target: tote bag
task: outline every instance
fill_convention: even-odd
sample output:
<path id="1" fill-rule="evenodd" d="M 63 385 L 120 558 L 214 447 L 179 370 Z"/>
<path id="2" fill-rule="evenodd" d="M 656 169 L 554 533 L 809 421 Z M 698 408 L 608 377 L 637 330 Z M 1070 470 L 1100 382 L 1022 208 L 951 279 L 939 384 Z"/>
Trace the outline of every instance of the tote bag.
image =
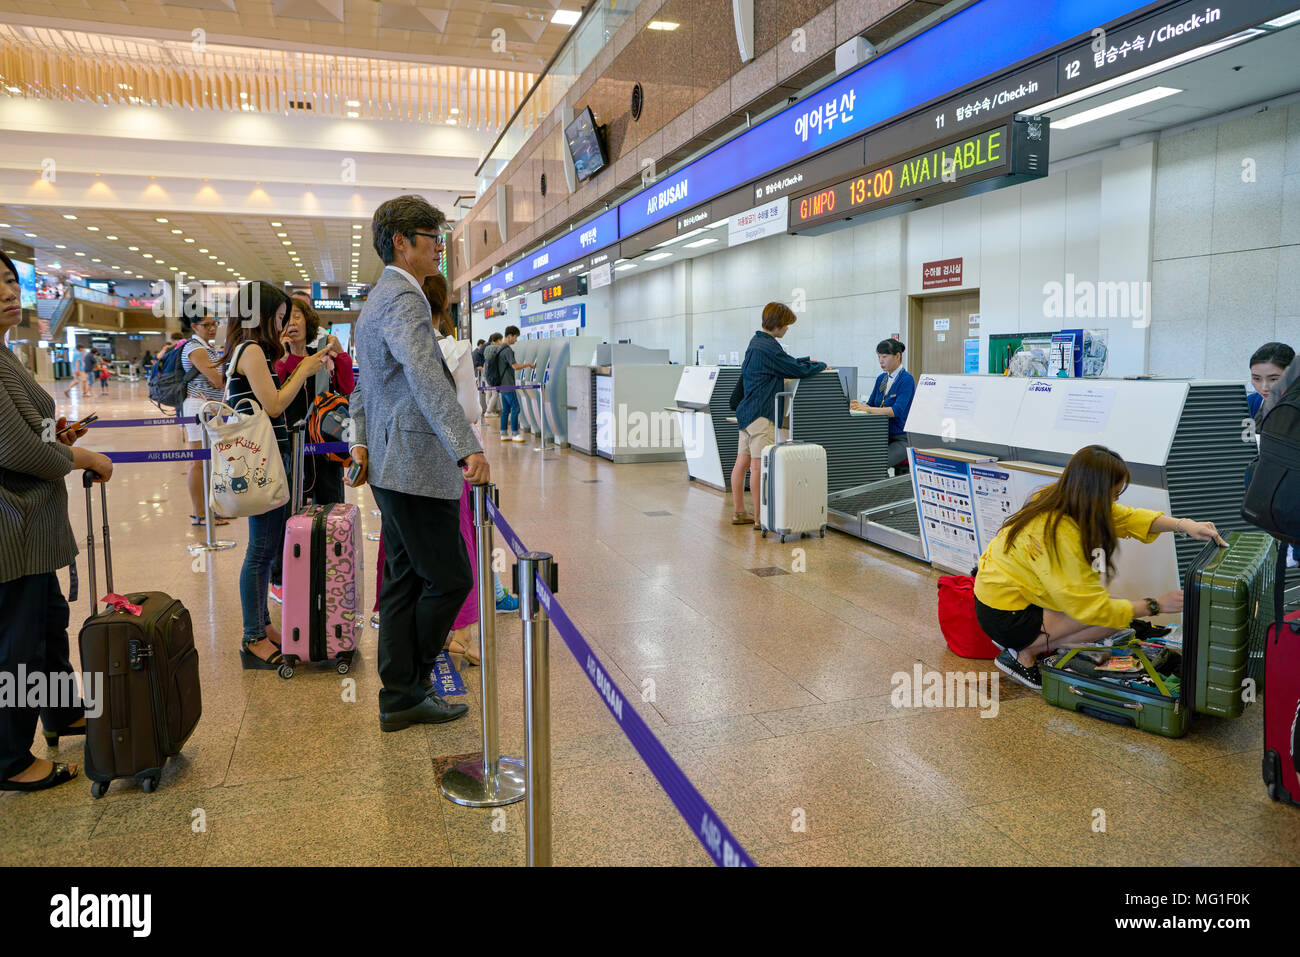
<path id="1" fill-rule="evenodd" d="M 447 366 L 451 372 L 456 386 L 457 398 L 469 424 L 478 423 L 482 413 L 472 360 L 469 356 L 471 348 L 469 340 L 458 341 L 448 336 L 439 340 Z"/>
<path id="2" fill-rule="evenodd" d="M 224 402 L 208 401 L 200 409 L 197 418 L 207 433 L 211 455 L 209 495 L 214 510 L 230 517 L 260 515 L 286 504 L 290 498 L 289 487 L 272 422 L 260 405 L 251 399 L 239 401 L 242 410 L 246 402 L 252 411 L 236 410 Z M 232 356 L 229 369 L 236 370 L 242 346 Z"/>

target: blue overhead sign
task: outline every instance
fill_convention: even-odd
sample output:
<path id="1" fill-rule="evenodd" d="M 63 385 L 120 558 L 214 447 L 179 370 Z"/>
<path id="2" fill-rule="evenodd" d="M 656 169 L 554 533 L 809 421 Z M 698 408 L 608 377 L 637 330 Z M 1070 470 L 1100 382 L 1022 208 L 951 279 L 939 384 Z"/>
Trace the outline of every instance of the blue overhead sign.
<path id="1" fill-rule="evenodd" d="M 928 102 L 955 92 L 1150 4 L 1133 0 L 981 0 L 728 142 L 618 206 L 620 239 L 698 204 L 904 114 Z M 1055 95 L 1051 90 L 1038 103 Z"/>
<path id="2" fill-rule="evenodd" d="M 476 302 L 580 258 L 588 253 L 616 243 L 618 236 L 618 214 L 616 209 L 611 209 L 525 257 L 481 282 L 472 286 L 471 301 Z"/>
<path id="3" fill-rule="evenodd" d="M 521 316 L 519 322 L 521 329 L 531 331 L 536 327 L 544 326 L 553 329 L 577 329 L 585 326 L 585 304 L 577 304 L 564 307 L 556 308 L 533 314 Z"/>

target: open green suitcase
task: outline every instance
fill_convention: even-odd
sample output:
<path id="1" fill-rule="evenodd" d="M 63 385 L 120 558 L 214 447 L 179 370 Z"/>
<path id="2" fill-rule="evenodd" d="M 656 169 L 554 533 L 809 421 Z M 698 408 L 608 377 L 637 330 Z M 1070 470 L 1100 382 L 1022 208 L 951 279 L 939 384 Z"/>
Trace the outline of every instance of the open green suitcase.
<path id="1" fill-rule="evenodd" d="M 1240 716 L 1245 707 L 1244 682 L 1249 677 L 1261 680 L 1258 665 L 1271 615 L 1277 547 L 1274 538 L 1262 532 L 1233 532 L 1228 535 L 1228 549 L 1209 542 L 1189 568 L 1184 585 L 1183 645 L 1179 695 L 1164 695 L 1155 689 L 1131 688 L 1061 668 L 1069 652 L 1058 652 L 1040 662 L 1043 696 L 1051 705 L 1169 737 L 1181 737 L 1187 732 L 1192 712 L 1231 718 Z"/>

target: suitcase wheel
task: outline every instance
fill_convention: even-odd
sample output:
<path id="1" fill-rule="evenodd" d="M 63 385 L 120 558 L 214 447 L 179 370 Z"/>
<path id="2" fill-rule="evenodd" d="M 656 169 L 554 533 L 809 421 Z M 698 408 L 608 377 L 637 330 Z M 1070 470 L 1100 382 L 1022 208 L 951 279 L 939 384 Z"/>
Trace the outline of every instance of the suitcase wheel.
<path id="1" fill-rule="evenodd" d="M 337 664 L 337 672 L 340 674 L 347 674 L 350 670 L 350 662 L 345 659 L 339 661 Z"/>
<path id="2" fill-rule="evenodd" d="M 101 798 L 108 792 L 108 782 L 100 782 L 96 781 L 91 783 L 91 792 L 92 798 L 97 799 Z"/>
<path id="3" fill-rule="evenodd" d="M 293 677 L 294 671 L 293 667 L 289 662 L 285 662 L 280 664 L 277 670 L 278 675 L 283 679 L 287 680 Z"/>
<path id="4" fill-rule="evenodd" d="M 826 528 L 823 526 L 819 531 L 819 537 L 824 539 L 826 534 Z"/>
<path id="5" fill-rule="evenodd" d="M 157 788 L 160 780 L 158 776 L 154 775 L 149 775 L 141 778 L 140 783 L 142 790 L 146 793 L 153 793 Z"/>
<path id="6" fill-rule="evenodd" d="M 785 544 L 787 539 L 786 535 L 781 533 L 780 538 L 780 542 L 781 544 Z"/>
<path id="7" fill-rule="evenodd" d="M 767 531 L 763 529 L 760 533 L 762 538 L 766 539 L 767 535 Z"/>

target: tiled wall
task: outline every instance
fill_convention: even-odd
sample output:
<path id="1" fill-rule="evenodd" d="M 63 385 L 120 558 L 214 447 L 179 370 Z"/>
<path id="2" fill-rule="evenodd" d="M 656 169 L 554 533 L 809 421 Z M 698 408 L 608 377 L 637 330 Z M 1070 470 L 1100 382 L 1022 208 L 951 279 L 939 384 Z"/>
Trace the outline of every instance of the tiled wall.
<path id="1" fill-rule="evenodd" d="M 1158 146 L 1154 240 L 1153 319 L 1150 331 L 1150 369 L 1163 374 L 1245 379 L 1250 355 L 1263 342 L 1280 340 L 1300 349 L 1300 106 L 1293 105 L 1162 138 Z"/>
<path id="2" fill-rule="evenodd" d="M 453 252 L 453 282 L 457 287 L 481 276 L 490 265 L 512 259 L 567 222 L 599 210 L 603 197 L 638 181 L 643 159 L 659 160 L 698 136 L 716 135 L 720 124 L 781 84 L 803 85 L 811 68 L 823 72 L 836 46 L 860 34 L 881 41 L 942 6 L 932 0 L 755 0 L 755 59 L 742 66 L 737 49 L 730 0 L 644 0 L 570 90 L 565 99 L 577 112 L 590 104 L 599 122 L 609 125 L 610 167 L 570 195 L 565 184 L 559 108 L 554 111 L 456 229 L 465 242 Z M 496 192 L 508 186 L 508 240 L 502 243 L 497 226 Z M 645 91 L 645 108 L 639 121 L 633 122 L 630 113 L 631 90 L 638 81 Z M 672 20 L 682 25 L 672 32 L 645 29 L 650 20 Z M 546 172 L 547 196 L 539 195 L 541 173 Z M 805 30 L 796 49 L 793 32 L 796 28 Z"/>

